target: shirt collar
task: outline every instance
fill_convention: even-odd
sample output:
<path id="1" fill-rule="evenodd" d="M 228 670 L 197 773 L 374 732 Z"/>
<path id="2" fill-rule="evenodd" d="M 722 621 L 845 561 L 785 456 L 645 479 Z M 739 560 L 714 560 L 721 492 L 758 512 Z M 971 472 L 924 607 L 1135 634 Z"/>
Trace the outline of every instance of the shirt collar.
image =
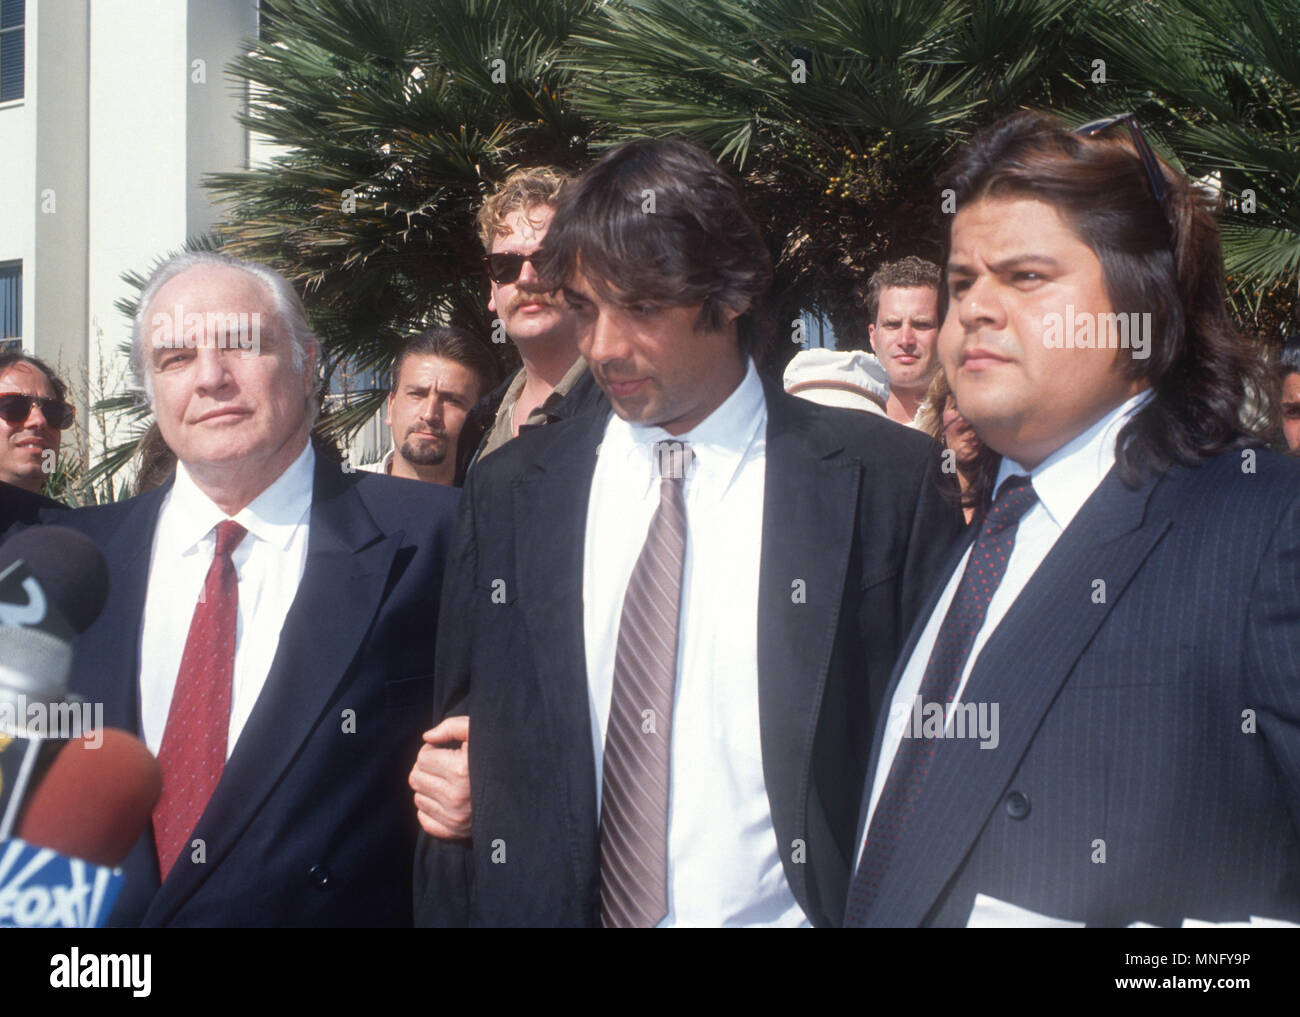
<path id="1" fill-rule="evenodd" d="M 556 396 L 553 403 L 557 403 L 565 397 L 587 370 L 587 363 L 580 355 L 571 367 L 556 385 L 550 397 L 542 405 L 552 404 L 551 399 Z"/>
<path id="2" fill-rule="evenodd" d="M 1000 489 L 1004 479 L 1016 475 L 1029 475 L 1040 502 L 1055 523 L 1064 530 L 1114 465 L 1116 442 L 1120 431 L 1132 416 L 1154 397 L 1154 391 L 1147 389 L 1131 397 L 1046 458 L 1032 472 L 1006 457 L 1001 461 L 994 492 Z"/>
<path id="3" fill-rule="evenodd" d="M 166 509 L 177 544 L 177 550 L 184 553 L 198 546 L 221 521 L 232 518 L 256 538 L 267 541 L 282 550 L 287 548 L 297 526 L 311 507 L 316 455 L 309 440 L 304 449 L 279 477 L 249 504 L 230 518 L 199 488 L 183 462 L 178 462 L 174 481 Z"/>
<path id="4" fill-rule="evenodd" d="M 687 433 L 675 437 L 660 426 L 630 423 L 613 414 L 602 446 L 602 454 L 609 452 L 634 456 L 645 463 L 643 495 L 657 478 L 653 457 L 655 443 L 662 441 L 678 441 L 688 444 L 694 454 L 694 463 L 688 477 L 700 471 L 713 478 L 718 498 L 724 495 L 734 480 L 765 419 L 765 394 L 753 361 L 747 358 L 745 374 L 736 389 L 703 421 Z"/>

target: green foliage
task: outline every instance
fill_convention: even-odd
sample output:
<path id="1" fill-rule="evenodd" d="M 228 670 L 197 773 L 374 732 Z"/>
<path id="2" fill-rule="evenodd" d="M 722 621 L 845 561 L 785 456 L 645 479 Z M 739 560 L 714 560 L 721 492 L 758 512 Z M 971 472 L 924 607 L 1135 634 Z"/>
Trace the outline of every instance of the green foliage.
<path id="1" fill-rule="evenodd" d="M 778 272 L 772 298 L 780 321 L 808 309 L 829 315 L 841 340 L 865 340 L 862 288 L 880 261 L 908 254 L 939 258 L 945 223 L 939 213 L 938 172 L 964 137 L 1020 107 L 1050 108 L 1073 123 L 1130 108 L 1140 116 L 1155 147 L 1191 173 L 1217 180 L 1230 200 L 1223 235 L 1238 313 L 1270 336 L 1293 310 L 1300 267 L 1300 48 L 1300 0 L 768 0 L 276 0 L 266 34 L 229 68 L 250 99 L 244 123 L 282 148 L 269 165 L 209 178 L 226 216 L 213 241 L 233 253 L 274 264 L 301 288 L 323 344 L 326 374 L 348 393 L 327 421 L 337 435 L 359 427 L 384 395 L 366 379 L 386 368 L 405 335 L 434 323 L 462 324 L 486 339 L 490 328 L 474 216 L 483 196 L 516 166 L 549 163 L 577 171 L 609 145 L 633 136 L 679 134 L 704 145 L 735 173 L 770 244 Z M 1238 199 L 1253 190 L 1257 210 L 1246 212 Z"/>

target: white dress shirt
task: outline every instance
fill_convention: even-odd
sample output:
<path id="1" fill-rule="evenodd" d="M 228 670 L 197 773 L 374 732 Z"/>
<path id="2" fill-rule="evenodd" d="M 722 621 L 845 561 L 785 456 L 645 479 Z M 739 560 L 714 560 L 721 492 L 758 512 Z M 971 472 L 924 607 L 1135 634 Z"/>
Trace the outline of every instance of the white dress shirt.
<path id="1" fill-rule="evenodd" d="M 391 448 L 381 459 L 372 463 L 358 464 L 355 469 L 367 472 L 379 474 L 391 475 L 395 451 Z"/>
<path id="2" fill-rule="evenodd" d="M 1115 463 L 1115 442 L 1126 421 L 1153 396 L 1147 389 L 1121 404 L 1048 457 L 1032 471 L 1004 457 L 998 472 L 995 493 L 1009 476 L 1028 475 L 1039 500 L 1021 517 L 1003 579 L 993 596 L 964 667 L 953 701 L 958 704 L 980 652 L 1063 532 Z M 905 731 L 912 727 L 914 706 L 938 633 L 955 595 L 971 552 L 969 548 L 958 564 L 923 631 L 892 698 L 869 803 L 865 831 L 869 825 Z M 866 835 L 858 846 L 859 862 Z"/>
<path id="3" fill-rule="evenodd" d="M 315 461 L 310 441 L 294 462 L 258 498 L 230 518 L 201 491 L 182 462 L 177 465 L 175 480 L 163 503 L 154 536 L 140 639 L 140 694 L 142 729 L 147 747 L 157 756 L 161 745 L 192 617 L 213 559 L 217 523 L 232 518 L 248 531 L 231 555 L 238 579 L 238 613 L 227 753 L 229 757 L 263 687 L 276 652 L 284 620 L 295 597 L 305 567 Z"/>
<path id="4" fill-rule="evenodd" d="M 591 726 L 599 801 L 606 727 L 611 703 L 615 654 L 625 591 L 660 499 L 653 455 L 655 441 L 687 441 L 696 457 L 684 483 L 687 529 L 672 729 L 668 831 L 668 912 L 660 926 L 808 925 L 785 877 L 764 780 L 760 730 L 757 661 L 758 587 L 762 540 L 767 411 L 762 385 L 751 361 L 741 384 L 710 416 L 691 431 L 676 438 L 661 428 L 629 423 L 610 414 L 593 477 L 584 546 L 583 612 Z"/>

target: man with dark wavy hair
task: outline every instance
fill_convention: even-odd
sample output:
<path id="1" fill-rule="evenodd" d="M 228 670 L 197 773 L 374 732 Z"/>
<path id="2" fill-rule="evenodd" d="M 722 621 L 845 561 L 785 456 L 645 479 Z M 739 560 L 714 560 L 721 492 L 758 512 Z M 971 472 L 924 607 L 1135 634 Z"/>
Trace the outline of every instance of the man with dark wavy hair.
<path id="1" fill-rule="evenodd" d="M 704 151 L 681 141 L 639 140 L 614 148 L 564 192 L 542 249 L 541 287 L 562 289 L 578 321 L 579 349 L 605 396 L 597 408 L 521 436 L 474 468 L 464 489 L 458 554 L 439 635 L 436 681 L 441 716 L 467 700 L 473 733 L 467 748 L 473 812 L 472 843 L 423 842 L 416 900 L 417 920 L 432 923 L 603 926 L 831 925 L 840 922 L 869 731 L 898 644 L 960 522 L 927 477 L 928 441 L 879 418 L 795 399 L 757 372 L 752 354 L 770 328 L 761 303 L 772 276 L 769 255 L 736 185 Z"/>
<path id="2" fill-rule="evenodd" d="M 1125 114 L 1072 130 L 1050 116 L 1024 112 L 992 127 L 965 150 L 947 178 L 958 205 L 949 236 L 939 354 L 961 413 L 999 458 L 969 542 L 958 548 L 898 661 L 865 786 L 846 924 L 879 926 L 1073 923 L 1111 925 L 1300 919 L 1300 478 L 1300 465 L 1268 451 L 1243 422 L 1243 408 L 1267 396 L 1261 361 L 1227 315 L 1213 196 L 1153 155 L 1136 120 Z"/>

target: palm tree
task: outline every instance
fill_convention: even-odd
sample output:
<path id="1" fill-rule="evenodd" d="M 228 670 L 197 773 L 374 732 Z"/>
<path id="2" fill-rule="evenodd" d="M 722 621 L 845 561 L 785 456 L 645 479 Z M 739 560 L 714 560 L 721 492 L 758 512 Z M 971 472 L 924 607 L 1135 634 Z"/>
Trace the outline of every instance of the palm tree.
<path id="1" fill-rule="evenodd" d="M 389 0 L 282 0 L 269 15 L 270 32 L 230 68 L 251 90 L 245 125 L 289 149 L 266 166 L 239 173 L 213 174 L 209 183 L 226 207 L 226 225 L 217 230 L 225 251 L 271 263 L 302 288 L 322 342 L 327 375 L 341 369 L 363 374 L 387 367 L 404 337 L 434 322 L 462 325 L 485 337 L 490 333 L 474 216 L 485 192 L 516 165 L 547 163 L 573 168 L 585 160 L 587 125 L 559 99 L 569 75 L 556 65 L 556 54 L 574 28 L 593 15 L 596 0 L 440 0 L 415 4 Z M 361 425 L 384 395 L 372 387 L 331 420 L 341 430 Z"/>
<path id="2" fill-rule="evenodd" d="M 1176 153 L 1187 170 L 1195 176 L 1214 176 L 1226 200 L 1223 233 L 1226 265 L 1238 316 L 1272 341 L 1300 322 L 1297 289 L 1300 278 L 1300 114 L 1300 0 L 1163 0 L 1112 10 L 1096 20 L 1098 34 L 1114 52 L 1116 71 L 1130 82 L 1135 104 L 1165 126 L 1166 154 Z"/>
<path id="3" fill-rule="evenodd" d="M 594 147 L 640 134 L 675 133 L 700 143 L 741 174 L 751 208 L 769 236 L 777 263 L 776 308 L 785 321 L 804 308 L 828 314 L 840 339 L 865 340 L 862 286 L 880 261 L 912 253 L 938 258 L 943 227 L 937 173 L 955 142 L 1021 105 L 1068 103 L 1081 92 L 1072 48 L 1088 31 L 1087 16 L 1066 0 L 896 0 L 892 2 L 769 0 L 718 0 L 683 5 L 673 0 L 639 0 L 611 5 L 575 33 L 560 60 L 573 71 L 574 107 L 601 128 Z"/>
<path id="4" fill-rule="evenodd" d="M 279 0 L 267 12 L 269 31 L 230 67 L 251 97 L 243 122 L 285 149 L 270 165 L 210 178 L 226 215 L 214 238 L 224 249 L 273 264 L 301 287 L 323 343 L 327 372 L 360 384 L 329 421 L 338 432 L 361 426 L 384 395 L 368 378 L 388 365 L 402 337 L 436 320 L 489 334 L 473 215 L 484 194 L 514 166 L 547 163 L 578 170 L 602 149 L 632 136 L 675 134 L 704 145 L 736 174 L 771 246 L 778 273 L 773 298 L 781 321 L 808 310 L 829 316 L 840 339 L 864 339 L 863 283 L 880 261 L 910 253 L 937 258 L 945 226 L 936 174 L 962 139 L 1019 107 L 1051 108 L 1078 122 L 1121 109 L 1138 111 L 1159 149 L 1197 175 L 1216 173 L 1226 193 L 1255 192 L 1256 212 L 1231 207 L 1224 237 L 1240 312 L 1265 322 L 1286 315 L 1300 264 L 1300 209 L 1291 199 L 1300 171 L 1296 148 L 1300 59 L 1290 41 L 1300 30 L 1300 0 L 942 0 L 432 0 Z M 792 343 L 770 353 L 777 366 L 796 349 Z"/>

